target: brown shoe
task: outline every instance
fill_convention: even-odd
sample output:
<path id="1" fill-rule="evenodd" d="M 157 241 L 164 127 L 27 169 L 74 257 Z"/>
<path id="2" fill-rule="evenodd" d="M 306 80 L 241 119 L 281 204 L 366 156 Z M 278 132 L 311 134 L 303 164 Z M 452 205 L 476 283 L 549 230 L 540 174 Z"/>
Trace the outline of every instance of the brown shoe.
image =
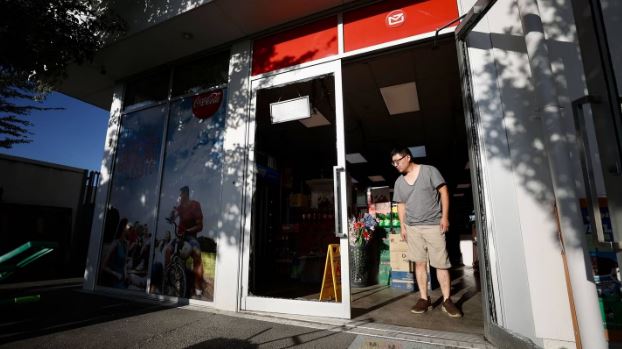
<path id="1" fill-rule="evenodd" d="M 452 301 L 452 300 L 448 298 L 448 299 L 443 302 L 442 305 L 442 310 L 447 313 L 450 317 L 454 318 L 458 318 L 462 317 L 462 313 Z"/>
<path id="2" fill-rule="evenodd" d="M 420 298 L 415 305 L 411 308 L 411 312 L 416 314 L 420 314 L 426 312 L 431 305 L 431 302 L 429 298 L 427 299 Z"/>

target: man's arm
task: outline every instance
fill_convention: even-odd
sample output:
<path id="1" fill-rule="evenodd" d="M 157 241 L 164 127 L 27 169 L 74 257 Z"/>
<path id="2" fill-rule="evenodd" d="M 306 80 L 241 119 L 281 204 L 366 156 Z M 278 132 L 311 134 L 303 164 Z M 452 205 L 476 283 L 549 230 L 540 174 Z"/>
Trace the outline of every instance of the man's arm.
<path id="1" fill-rule="evenodd" d="M 442 185 L 438 190 L 440 194 L 441 206 L 442 214 L 440 224 L 441 233 L 446 233 L 449 229 L 449 193 L 446 185 Z"/>
<path id="2" fill-rule="evenodd" d="M 405 217 L 405 204 L 403 203 L 397 203 L 398 219 L 399 217 L 400 225 L 400 229 L 401 235 L 403 240 L 406 240 L 406 236 Z"/>

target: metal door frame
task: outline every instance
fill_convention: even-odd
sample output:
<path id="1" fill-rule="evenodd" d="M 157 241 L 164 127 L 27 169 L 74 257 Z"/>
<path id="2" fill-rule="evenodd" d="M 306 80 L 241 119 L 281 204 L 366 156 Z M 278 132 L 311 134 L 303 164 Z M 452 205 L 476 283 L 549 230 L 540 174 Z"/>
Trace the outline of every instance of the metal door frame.
<path id="1" fill-rule="evenodd" d="M 247 159 L 245 171 L 247 180 L 245 187 L 245 212 L 243 224 L 242 263 L 241 278 L 240 303 L 240 311 L 256 311 L 341 318 L 349 319 L 351 315 L 349 271 L 349 258 L 347 232 L 346 192 L 344 119 L 343 106 L 341 60 L 336 59 L 331 61 L 275 74 L 266 74 L 256 78 L 251 78 L 251 99 L 248 126 L 247 141 Z M 335 181 L 335 208 L 336 232 L 340 237 L 341 273 L 341 284 L 342 298 L 340 303 L 263 297 L 254 296 L 249 294 L 250 249 L 252 200 L 255 188 L 254 151 L 256 125 L 255 116 L 258 90 L 266 88 L 282 86 L 327 74 L 333 74 L 335 86 L 335 115 L 337 163 L 332 172 L 338 177 Z"/>

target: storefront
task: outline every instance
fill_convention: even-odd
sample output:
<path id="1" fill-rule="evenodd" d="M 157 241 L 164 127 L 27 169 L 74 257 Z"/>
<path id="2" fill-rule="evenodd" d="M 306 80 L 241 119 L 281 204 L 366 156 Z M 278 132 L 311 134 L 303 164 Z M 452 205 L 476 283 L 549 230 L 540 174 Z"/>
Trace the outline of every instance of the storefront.
<path id="1" fill-rule="evenodd" d="M 241 40 L 166 65 L 118 82 L 114 95 L 100 190 L 85 277 L 86 289 L 198 304 L 229 310 L 344 318 L 358 318 L 361 308 L 375 309 L 415 294 L 381 285 L 382 248 L 391 252 L 390 235 L 398 226 L 391 220 L 370 239 L 367 283 L 352 282 L 355 255 L 349 218 L 372 212 L 378 221 L 391 216 L 391 188 L 398 174 L 390 163 L 390 149 L 408 145 L 418 161 L 436 166 L 443 173 L 452 196 L 453 261 L 456 266 L 454 295 L 469 312 L 469 321 L 442 330 L 484 334 L 491 342 L 511 341 L 553 348 L 575 343 L 578 327 L 575 307 L 583 309 L 579 322 L 600 317 L 594 286 L 576 285 L 569 288 L 568 259 L 561 255 L 553 207 L 560 189 L 546 164 L 554 155 L 542 140 L 544 131 L 529 101 L 535 98 L 519 13 L 504 1 L 496 4 L 464 41 L 455 39 L 456 20 L 473 5 L 449 0 L 375 2 L 312 16 L 300 23 Z M 562 67 L 555 71 L 559 102 L 563 107 L 582 93 L 580 60 L 572 38 L 559 38 L 550 50 Z M 477 251 L 473 253 L 470 218 L 476 222 Z M 370 305 L 360 300 L 373 292 L 383 299 Z M 564 5 L 554 5 L 564 19 L 572 19 Z M 384 188 L 384 199 L 373 195 L 373 188 Z M 480 271 L 477 275 L 471 265 L 478 254 Z M 575 221 L 581 217 L 566 217 L 562 211 L 561 220 Z M 580 161 L 569 165 L 580 173 Z M 572 289 L 585 298 L 572 298 Z M 562 126 L 571 129 L 567 119 Z"/>

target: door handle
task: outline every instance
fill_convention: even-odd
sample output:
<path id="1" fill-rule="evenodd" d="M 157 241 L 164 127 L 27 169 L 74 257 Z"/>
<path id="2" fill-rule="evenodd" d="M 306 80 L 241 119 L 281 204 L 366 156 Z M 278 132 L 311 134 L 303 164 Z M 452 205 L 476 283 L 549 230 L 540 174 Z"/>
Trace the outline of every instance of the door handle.
<path id="1" fill-rule="evenodd" d="M 342 210 L 341 193 L 341 174 L 345 172 L 345 168 L 338 166 L 333 166 L 333 179 L 334 183 L 333 187 L 334 193 L 334 198 L 335 212 L 334 216 L 335 220 L 335 236 L 340 238 L 347 237 L 347 233 L 344 233 L 342 228 L 341 221 Z"/>

